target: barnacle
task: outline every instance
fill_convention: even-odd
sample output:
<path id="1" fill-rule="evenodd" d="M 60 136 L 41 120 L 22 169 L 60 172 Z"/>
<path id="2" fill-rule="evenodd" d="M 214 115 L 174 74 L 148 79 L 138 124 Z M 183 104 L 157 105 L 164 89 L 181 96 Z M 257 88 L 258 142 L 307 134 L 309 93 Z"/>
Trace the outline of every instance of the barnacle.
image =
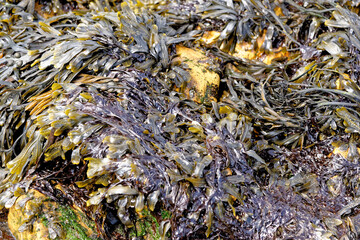
<path id="1" fill-rule="evenodd" d="M 13 232 L 27 231 L 46 218 L 48 226 L 43 236 L 65 238 L 69 224 L 60 224 L 65 215 L 49 212 L 48 198 L 32 190 L 37 189 L 51 198 L 80 209 L 94 222 L 99 238 L 123 239 L 152 237 L 156 239 L 288 239 L 292 238 L 323 239 L 358 238 L 358 212 L 360 188 L 359 175 L 360 92 L 359 77 L 360 30 L 357 26 L 359 7 L 355 1 L 344 1 L 340 6 L 328 1 L 205 1 L 203 5 L 191 0 L 171 2 L 163 1 L 23 1 L 0 2 L 0 208 L 10 208 L 10 218 L 21 214 L 21 224 L 11 226 Z M 81 238 L 94 237 L 94 231 L 83 226 Z"/>

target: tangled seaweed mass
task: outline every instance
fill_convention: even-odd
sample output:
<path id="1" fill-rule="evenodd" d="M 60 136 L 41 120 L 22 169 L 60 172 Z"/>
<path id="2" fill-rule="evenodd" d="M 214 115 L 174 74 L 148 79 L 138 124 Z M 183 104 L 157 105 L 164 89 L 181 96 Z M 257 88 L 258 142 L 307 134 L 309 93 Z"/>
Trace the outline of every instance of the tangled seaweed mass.
<path id="1" fill-rule="evenodd" d="M 360 172 L 359 155 L 360 113 L 360 32 L 359 1 L 266 0 L 220 1 L 185 0 L 171 1 L 58 1 L 11 0 L 0 3 L 0 151 L 1 155 L 0 182 L 0 207 L 9 208 L 32 188 L 64 204 L 76 205 L 95 221 L 99 237 L 105 239 L 131 239 L 130 232 L 145 215 L 157 219 L 155 239 L 360 239 Z M 203 71 L 217 74 L 220 83 L 207 85 L 201 90 L 190 83 L 196 80 L 190 71 L 196 66 L 178 56 L 183 49 L 198 52 L 206 57 Z M 19 232 L 29 228 L 40 209 L 35 207 L 28 212 Z M 55 221 L 48 223 L 50 236 L 61 238 L 61 230 Z M 23 196 L 17 207 L 21 208 L 32 198 Z M 122 234 L 115 233 L 119 226 L 123 228 Z M 143 237 L 137 231 L 134 237 Z"/>

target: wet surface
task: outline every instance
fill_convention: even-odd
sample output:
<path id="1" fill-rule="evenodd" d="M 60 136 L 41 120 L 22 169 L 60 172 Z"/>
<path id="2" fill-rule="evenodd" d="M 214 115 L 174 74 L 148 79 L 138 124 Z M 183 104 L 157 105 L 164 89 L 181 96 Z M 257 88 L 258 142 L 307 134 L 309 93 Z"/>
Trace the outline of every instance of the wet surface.
<path id="1" fill-rule="evenodd" d="M 111 239 L 143 239 L 146 225 L 152 226 L 158 237 L 180 239 L 359 239 L 360 173 L 360 54 L 359 3 L 344 0 L 341 6 L 330 2 L 302 1 L 209 1 L 197 12 L 190 1 L 175 9 L 169 4 L 136 4 L 113 1 L 105 7 L 103 0 L 89 5 L 90 12 L 81 11 L 80 1 L 49 3 L 40 10 L 56 18 L 42 19 L 34 13 L 33 1 L 21 1 L 20 6 L 7 4 L 1 8 L 0 23 L 5 22 L 0 37 L 0 149 L 8 149 L 1 156 L 0 183 L 0 207 L 9 206 L 30 188 L 35 188 L 52 199 L 79 206 L 96 221 L 98 234 Z M 193 49 L 207 56 L 196 62 L 190 59 L 179 59 L 180 49 Z M 198 77 L 211 71 L 219 75 L 221 84 L 203 84 L 207 79 Z M 36 205 L 29 211 L 34 219 L 40 216 L 42 208 Z M 3 214 L 1 238 L 7 237 L 6 214 Z M 22 226 L 31 228 L 31 222 L 27 218 Z M 188 82 L 195 79 L 199 83 L 192 88 Z M 72 9 L 80 9 L 76 14 L 67 11 Z M 119 225 L 124 230 L 115 232 Z M 58 223 L 50 219 L 49 225 Z M 199 71 L 191 73 L 197 66 Z"/>

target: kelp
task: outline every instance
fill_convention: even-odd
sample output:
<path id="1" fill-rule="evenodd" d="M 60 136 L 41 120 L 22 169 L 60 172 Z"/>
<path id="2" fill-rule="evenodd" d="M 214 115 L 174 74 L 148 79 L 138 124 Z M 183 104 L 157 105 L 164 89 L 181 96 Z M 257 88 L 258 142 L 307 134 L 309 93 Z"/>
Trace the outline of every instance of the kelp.
<path id="1" fill-rule="evenodd" d="M 9 208 L 31 188 L 39 190 L 51 198 L 71 205 L 75 204 L 94 220 L 101 238 L 126 239 L 145 236 L 143 232 L 134 232 L 140 225 L 153 224 L 152 233 L 162 239 L 290 239 L 354 239 L 358 238 L 359 174 L 359 72 L 360 32 L 357 25 L 359 8 L 355 1 L 343 1 L 338 5 L 330 1 L 206 1 L 202 6 L 190 0 L 168 3 L 153 1 L 89 1 L 48 2 L 26 1 L 1 3 L 0 28 L 0 150 L 1 154 L 0 185 L 0 206 Z M 198 101 L 191 96 L 192 73 L 198 66 L 204 73 L 210 71 L 220 77 L 220 83 L 204 91 L 208 101 Z M 189 49 L 203 56 L 193 63 L 178 49 Z M 23 228 L 28 228 L 39 214 L 33 209 Z M 252 56 L 236 54 L 245 45 L 255 52 Z M 206 81 L 197 71 L 199 84 Z M 52 236 L 61 238 L 61 234 L 52 231 Z M 39 7 L 49 12 L 38 11 Z"/>

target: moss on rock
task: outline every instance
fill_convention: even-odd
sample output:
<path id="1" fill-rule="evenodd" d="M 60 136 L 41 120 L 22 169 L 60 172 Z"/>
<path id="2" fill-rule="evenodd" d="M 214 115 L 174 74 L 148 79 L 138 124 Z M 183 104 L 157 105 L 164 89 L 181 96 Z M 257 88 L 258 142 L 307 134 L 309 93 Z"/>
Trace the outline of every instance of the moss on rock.
<path id="1" fill-rule="evenodd" d="M 99 239 L 95 230 L 95 226 L 94 222 L 87 218 L 77 207 L 73 208 L 59 204 L 58 202 L 53 201 L 43 194 L 35 190 L 31 189 L 27 194 L 19 197 L 13 206 L 9 209 L 8 220 L 9 228 L 17 240 L 35 240 L 58 239 L 81 240 L 92 240 Z"/>

